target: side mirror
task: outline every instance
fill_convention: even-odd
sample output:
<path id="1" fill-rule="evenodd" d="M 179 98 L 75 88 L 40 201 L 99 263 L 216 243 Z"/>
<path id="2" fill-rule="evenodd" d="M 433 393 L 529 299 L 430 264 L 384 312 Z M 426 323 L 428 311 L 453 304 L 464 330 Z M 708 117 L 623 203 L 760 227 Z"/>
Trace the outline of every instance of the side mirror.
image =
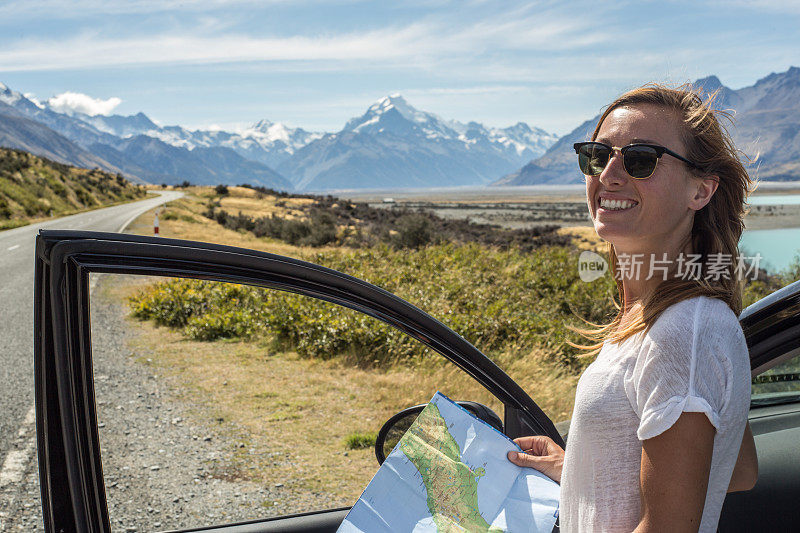
<path id="1" fill-rule="evenodd" d="M 379 465 L 383 463 L 405 433 L 410 427 L 427 404 L 422 404 L 404 409 L 391 417 L 380 429 L 376 438 L 375 452 Z M 457 401 L 456 403 L 500 432 L 503 433 L 503 423 L 500 417 L 487 406 L 472 401 Z"/>

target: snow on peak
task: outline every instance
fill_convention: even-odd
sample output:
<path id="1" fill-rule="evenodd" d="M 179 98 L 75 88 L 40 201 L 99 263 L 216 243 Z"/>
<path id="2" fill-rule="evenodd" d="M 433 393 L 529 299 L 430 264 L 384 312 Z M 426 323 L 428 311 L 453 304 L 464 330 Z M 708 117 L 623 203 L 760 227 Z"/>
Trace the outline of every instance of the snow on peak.
<path id="1" fill-rule="evenodd" d="M 265 138 L 271 141 L 279 140 L 288 143 L 295 130 L 287 127 L 281 123 L 271 123 L 268 121 L 261 121 L 261 127 L 256 130 L 265 133 Z"/>
<path id="2" fill-rule="evenodd" d="M 45 109 L 45 104 L 37 99 L 33 93 L 25 93 L 24 96 L 26 98 L 36 106 L 40 109 Z"/>
<path id="3" fill-rule="evenodd" d="M 323 135 L 319 133 L 308 132 L 300 128 L 291 128 L 282 123 L 263 119 L 241 133 L 242 139 L 251 139 L 264 147 L 275 145 L 277 143 L 284 144 L 286 152 L 291 153 Z"/>
<path id="4" fill-rule="evenodd" d="M 519 157 L 529 159 L 542 154 L 558 138 L 538 128 L 532 128 L 522 121 L 507 128 L 488 127 L 473 120 L 465 124 L 454 120 L 446 120 L 435 114 L 414 108 L 399 93 L 393 93 L 374 102 L 362 116 L 351 119 L 345 126 L 344 130 L 360 133 L 379 134 L 389 133 L 403 137 L 420 137 L 430 140 L 460 141 L 469 149 L 474 146 L 479 145 L 486 149 L 491 145 L 496 149 L 515 154 Z"/>
<path id="5" fill-rule="evenodd" d="M 403 135 L 415 131 L 430 139 L 441 138 L 457 138 L 460 131 L 455 123 L 449 122 L 434 114 L 418 110 L 412 106 L 398 93 L 393 93 L 374 102 L 361 117 L 354 118 L 347 122 L 343 130 L 357 132 L 390 132 Z"/>
<path id="6" fill-rule="evenodd" d="M 364 116 L 370 115 L 373 116 L 383 114 L 393 109 L 397 110 L 404 118 L 416 123 L 423 123 L 428 122 L 431 118 L 438 119 L 435 115 L 417 110 L 412 106 L 398 93 L 394 93 L 380 99 L 369 107 Z"/>
<path id="7" fill-rule="evenodd" d="M 381 98 L 370 107 L 370 110 L 375 110 L 379 109 L 384 111 L 394 107 L 407 112 L 413 112 L 417 111 L 398 93 L 393 93 L 389 95 Z"/>
<path id="8" fill-rule="evenodd" d="M 250 130 L 267 131 L 274 123 L 267 119 L 262 119 L 257 122 L 251 126 Z"/>
<path id="9" fill-rule="evenodd" d="M 17 92 L 12 90 L 5 85 L 0 82 L 0 101 L 12 106 L 24 98 L 21 94 Z"/>

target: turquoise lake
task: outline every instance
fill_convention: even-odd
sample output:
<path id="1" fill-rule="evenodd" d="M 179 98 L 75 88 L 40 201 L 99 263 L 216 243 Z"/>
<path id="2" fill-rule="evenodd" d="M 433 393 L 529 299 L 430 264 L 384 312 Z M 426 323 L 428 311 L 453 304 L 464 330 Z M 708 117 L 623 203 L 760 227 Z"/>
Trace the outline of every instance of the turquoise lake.
<path id="1" fill-rule="evenodd" d="M 783 269 L 790 265 L 795 255 L 800 253 L 800 228 L 782 228 L 780 229 L 758 230 L 746 230 L 740 240 L 740 250 L 749 256 L 758 253 L 762 256 L 760 267 L 772 272 Z"/>
<path id="2" fill-rule="evenodd" d="M 749 205 L 800 205 L 800 195 L 788 194 L 790 195 L 763 195 L 750 197 Z"/>
<path id="3" fill-rule="evenodd" d="M 762 256 L 761 267 L 772 272 L 783 269 L 790 265 L 796 254 L 800 254 L 800 228 L 779 228 L 781 229 L 758 230 L 747 230 L 743 233 L 740 243 L 740 249 L 750 255 L 758 253 Z M 800 195 L 762 195 L 751 197 L 749 204 L 754 205 L 800 205 Z"/>

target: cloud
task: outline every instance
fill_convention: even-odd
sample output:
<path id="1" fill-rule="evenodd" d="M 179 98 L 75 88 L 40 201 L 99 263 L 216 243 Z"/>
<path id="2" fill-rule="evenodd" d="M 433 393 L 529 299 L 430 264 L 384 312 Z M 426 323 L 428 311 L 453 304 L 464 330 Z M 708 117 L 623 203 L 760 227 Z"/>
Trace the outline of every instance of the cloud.
<path id="1" fill-rule="evenodd" d="M 92 97 L 85 94 L 72 92 L 65 92 L 48 99 L 47 103 L 50 108 L 55 111 L 68 114 L 79 113 L 85 114 L 90 116 L 99 115 L 109 115 L 115 108 L 121 104 L 122 100 L 116 97 L 112 97 L 106 100 L 98 99 Z"/>
<path id="2" fill-rule="evenodd" d="M 504 94 L 524 92 L 530 91 L 530 87 L 523 85 L 497 85 L 493 86 L 481 86 L 459 87 L 454 88 L 450 87 L 429 87 L 431 88 L 400 90 L 399 92 L 404 96 L 408 96 L 412 97 L 417 96 L 443 96 L 447 97 L 455 95 L 487 95 Z"/>
<path id="3" fill-rule="evenodd" d="M 761 14 L 766 11 L 774 13 L 792 15 L 800 14 L 800 5 L 794 2 L 783 0 L 718 0 L 711 3 L 724 9 L 737 8 Z"/>
<path id="4" fill-rule="evenodd" d="M 0 7 L 0 15 L 7 17 L 17 17 L 34 15 L 39 16 L 44 12 L 55 18 L 78 18 L 95 15 L 121 15 L 158 13 L 167 11 L 194 12 L 203 12 L 218 9 L 250 8 L 266 5 L 295 3 L 299 0 L 184 0 L 177 4 L 160 0 L 116 0 L 112 2 L 105 0 L 83 0 L 75 1 L 53 0 L 9 0 Z M 343 0 L 339 3 L 349 3 L 351 0 Z M 304 0 L 309 3 L 316 0 Z"/>
<path id="5" fill-rule="evenodd" d="M 314 69 L 351 65 L 365 61 L 387 65 L 435 68 L 443 62 L 485 55 L 496 61 L 498 54 L 521 52 L 548 53 L 586 48 L 619 38 L 612 31 L 595 29 L 588 21 L 581 22 L 556 14 L 544 17 L 514 10 L 458 27 L 445 18 L 435 16 L 405 24 L 398 24 L 352 32 L 299 34 L 290 36 L 250 35 L 235 32 L 213 33 L 200 25 L 192 29 L 172 30 L 148 35 L 110 37 L 95 29 L 56 39 L 30 38 L 8 43 L 0 49 L 0 71 L 40 71 L 128 66 L 228 64 L 268 62 L 279 67 L 301 64 Z"/>

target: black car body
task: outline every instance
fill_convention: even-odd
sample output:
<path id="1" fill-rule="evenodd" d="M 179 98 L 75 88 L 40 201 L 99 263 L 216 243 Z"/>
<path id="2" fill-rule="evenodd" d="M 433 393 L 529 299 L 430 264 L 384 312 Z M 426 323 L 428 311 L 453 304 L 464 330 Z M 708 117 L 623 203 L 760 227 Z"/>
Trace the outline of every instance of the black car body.
<path id="1" fill-rule="evenodd" d="M 89 313 L 89 273 L 106 273 L 153 275 L 233 282 L 290 291 L 355 309 L 400 329 L 456 364 L 503 403 L 502 431 L 511 438 L 542 433 L 563 444 L 563 438 L 540 408 L 508 375 L 462 337 L 416 307 L 369 283 L 311 263 L 256 251 L 204 243 L 119 234 L 67 231 L 42 231 L 37 239 L 35 281 L 35 336 L 36 422 L 44 524 L 47 532 L 102 532 L 111 531 L 102 469 L 93 381 Z M 800 518 L 800 508 L 794 503 L 800 492 L 800 396 L 785 395 L 783 402 L 752 407 L 750 418 L 759 455 L 760 478 L 753 491 L 728 495 L 719 527 L 724 531 L 789 530 Z M 748 341 L 754 375 L 800 354 L 800 281 L 777 292 L 745 310 L 740 319 Z M 348 510 L 338 509 L 195 530 L 232 532 L 279 531 L 335 531 Z"/>

